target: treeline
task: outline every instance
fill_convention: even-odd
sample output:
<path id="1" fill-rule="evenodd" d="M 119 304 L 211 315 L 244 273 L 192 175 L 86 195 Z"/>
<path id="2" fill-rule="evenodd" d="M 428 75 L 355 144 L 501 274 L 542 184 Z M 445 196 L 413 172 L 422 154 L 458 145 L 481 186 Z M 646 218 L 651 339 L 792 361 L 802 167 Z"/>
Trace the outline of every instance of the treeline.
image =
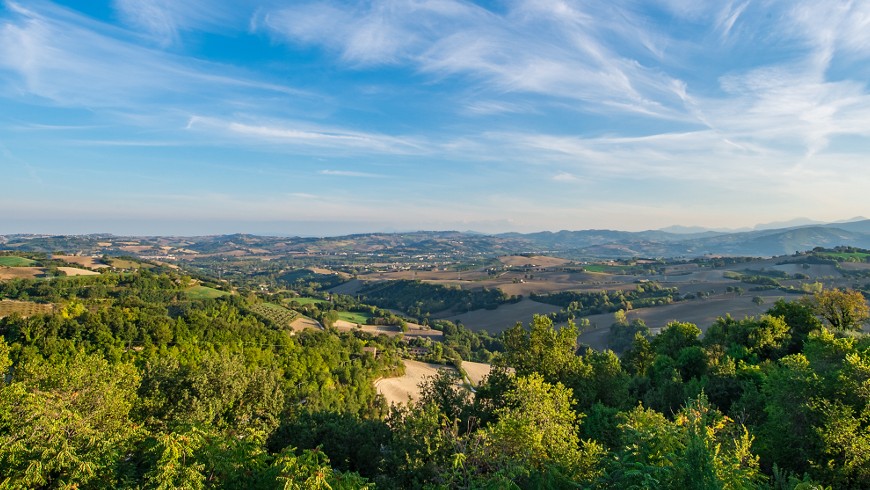
<path id="1" fill-rule="evenodd" d="M 563 310 L 563 314 L 570 316 L 584 316 L 630 309 L 668 304 L 681 299 L 677 288 L 665 288 L 655 282 L 637 283 L 633 289 L 607 291 L 603 290 L 590 292 L 572 291 L 566 291 L 544 294 L 531 294 L 530 299 L 540 302 L 560 306 Z"/>
<path id="2" fill-rule="evenodd" d="M 494 309 L 503 304 L 517 302 L 523 298 L 519 296 L 511 296 L 498 289 L 466 289 L 426 283 L 416 280 L 400 280 L 394 281 L 374 282 L 366 285 L 358 294 L 363 302 L 385 308 L 398 309 L 413 317 L 421 319 L 433 313 L 449 310 L 455 313 L 461 313 L 478 309 Z"/>

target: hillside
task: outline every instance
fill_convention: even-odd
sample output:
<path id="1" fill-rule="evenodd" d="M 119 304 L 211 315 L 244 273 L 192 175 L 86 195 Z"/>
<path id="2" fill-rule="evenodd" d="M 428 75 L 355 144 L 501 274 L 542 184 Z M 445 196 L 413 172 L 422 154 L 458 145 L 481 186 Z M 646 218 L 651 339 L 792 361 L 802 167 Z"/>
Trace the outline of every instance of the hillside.
<path id="1" fill-rule="evenodd" d="M 6 249 L 36 252 L 63 251 L 97 256 L 101 254 L 192 260 L 210 256 L 265 257 L 289 255 L 361 255 L 394 257 L 433 256 L 449 259 L 459 257 L 492 257 L 515 254 L 546 253 L 571 258 L 670 257 L 696 257 L 708 255 L 745 256 L 777 256 L 818 247 L 850 246 L 870 248 L 870 219 L 851 222 L 726 233 L 714 232 L 676 233 L 657 230 L 634 232 L 607 230 L 590 230 L 487 235 L 468 232 L 444 231 L 423 231 L 404 233 L 378 233 L 316 238 L 260 236 L 242 234 L 193 237 L 120 237 L 106 234 L 79 236 L 7 235 L 0 238 Z"/>

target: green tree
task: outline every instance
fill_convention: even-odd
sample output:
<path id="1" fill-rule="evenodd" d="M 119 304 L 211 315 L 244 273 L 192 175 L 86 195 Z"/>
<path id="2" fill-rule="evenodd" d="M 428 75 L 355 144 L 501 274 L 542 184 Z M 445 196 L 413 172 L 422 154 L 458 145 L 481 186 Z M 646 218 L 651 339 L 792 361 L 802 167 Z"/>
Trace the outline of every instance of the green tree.
<path id="1" fill-rule="evenodd" d="M 870 317 L 870 309 L 862 293 L 852 290 L 831 289 L 822 291 L 815 294 L 809 299 L 805 300 L 817 315 L 827 322 L 830 327 L 836 331 L 855 330 L 860 330 L 863 325 Z"/>
<path id="2" fill-rule="evenodd" d="M 700 345 L 699 337 L 702 331 L 693 323 L 671 322 L 657 335 L 653 338 L 652 345 L 653 349 L 658 353 L 676 359 L 683 348 Z"/>
<path id="3" fill-rule="evenodd" d="M 549 383 L 561 382 L 567 386 L 576 375 L 584 369 L 588 372 L 588 366 L 583 366 L 581 360 L 576 354 L 578 331 L 571 321 L 564 328 L 556 329 L 551 319 L 545 316 L 535 315 L 528 331 L 519 323 L 505 332 L 503 336 L 505 345 L 504 360 L 508 366 L 513 367 L 519 376 L 524 376 L 539 372 Z"/>
<path id="4" fill-rule="evenodd" d="M 19 366 L 12 383 L 0 388 L 0 483 L 15 488 L 56 487 L 89 485 L 110 488 L 117 484 L 115 463 L 131 448 L 137 429 L 128 419 L 139 376 L 130 364 L 111 365 L 100 357 L 78 354 L 71 358 L 52 363 L 36 358 Z"/>
<path id="5" fill-rule="evenodd" d="M 497 471 L 507 470 L 520 475 L 532 470 L 540 471 L 553 464 L 570 477 L 585 480 L 591 479 L 598 471 L 599 460 L 604 451 L 602 447 L 591 441 L 580 442 L 578 435 L 579 416 L 571 409 L 571 390 L 560 383 L 550 384 L 539 374 L 517 377 L 516 388 L 506 395 L 506 407 L 499 410 L 497 422 L 479 432 L 482 441 L 476 447 L 476 461 L 479 466 L 495 465 Z"/>

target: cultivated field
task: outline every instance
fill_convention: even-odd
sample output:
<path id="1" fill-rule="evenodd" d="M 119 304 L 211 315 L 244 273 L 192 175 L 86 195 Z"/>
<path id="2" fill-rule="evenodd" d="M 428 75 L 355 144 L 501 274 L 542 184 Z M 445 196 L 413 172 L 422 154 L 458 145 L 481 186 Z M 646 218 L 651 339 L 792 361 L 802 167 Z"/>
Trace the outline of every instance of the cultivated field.
<path id="1" fill-rule="evenodd" d="M 82 256 L 56 255 L 52 255 L 52 259 L 62 260 L 69 263 L 80 265 L 87 268 L 93 269 L 108 268 L 109 266 L 101 262 L 101 259 L 92 257 Z"/>
<path id="2" fill-rule="evenodd" d="M 502 264 L 513 267 L 559 267 L 572 262 L 568 260 L 556 257 L 542 256 L 534 256 L 530 257 L 522 256 L 504 256 L 497 258 Z"/>
<path id="3" fill-rule="evenodd" d="M 0 266 L 0 280 L 7 279 L 31 279 L 40 277 L 46 274 L 46 269 L 38 267 L 10 267 Z"/>
<path id="4" fill-rule="evenodd" d="M 55 305 L 49 304 L 44 304 L 25 301 L 4 300 L 0 300 L 0 318 L 9 316 L 15 313 L 25 317 L 30 316 L 49 313 L 53 311 Z"/>
<path id="5" fill-rule="evenodd" d="M 642 308 L 629 311 L 627 317 L 629 321 L 639 318 L 655 333 L 672 321 L 688 322 L 696 325 L 704 332 L 720 317 L 729 314 L 736 319 L 763 314 L 779 299 L 793 300 L 800 296 L 788 295 L 784 296 L 782 292 L 775 290 L 740 295 L 730 294 L 699 300 L 684 301 L 669 305 L 651 308 Z M 607 339 L 610 325 L 614 322 L 613 313 L 585 316 L 594 325 L 594 329 L 580 335 L 579 341 L 597 349 L 607 349 Z M 753 296 L 759 296 L 765 301 L 761 306 L 752 302 Z"/>
<path id="6" fill-rule="evenodd" d="M 475 331 L 485 330 L 490 333 L 495 333 L 503 331 L 513 326 L 519 321 L 526 323 L 530 322 L 534 314 L 547 314 L 559 311 L 560 307 L 533 301 L 529 299 L 524 299 L 517 303 L 502 305 L 493 310 L 480 309 L 457 315 L 446 315 L 439 318 L 461 323 L 466 327 Z"/>
<path id="7" fill-rule="evenodd" d="M 268 319 L 277 325 L 291 328 L 294 321 L 300 316 L 297 312 L 279 305 L 271 303 L 260 303 L 251 307 L 251 310 L 263 317 Z"/>
<path id="8" fill-rule="evenodd" d="M 510 270 L 493 275 L 484 270 L 459 272 L 433 271 L 404 271 L 367 274 L 356 280 L 337 286 L 329 291 L 342 294 L 356 294 L 365 282 L 372 282 L 390 280 L 418 280 L 422 282 L 466 289 L 477 289 L 482 288 L 499 289 L 509 295 L 520 295 L 527 296 L 532 293 L 541 294 L 571 290 L 622 289 L 632 287 L 637 276 L 575 271 L 567 271 L 562 268 L 534 268 L 527 271 Z M 553 259 L 561 262 L 565 259 Z"/>
<path id="9" fill-rule="evenodd" d="M 437 341 L 441 341 L 443 337 L 442 331 L 432 329 L 415 323 L 407 323 L 407 332 L 402 332 L 400 326 L 370 325 L 360 324 L 359 329 L 356 323 L 340 319 L 335 322 L 334 327 L 341 331 L 350 331 L 358 329 L 373 335 L 384 334 L 390 336 L 395 336 L 402 335 L 408 339 L 418 337 L 425 337 Z"/>
<path id="10" fill-rule="evenodd" d="M 408 403 L 409 400 L 417 400 L 420 396 L 420 391 L 419 386 L 427 377 L 436 376 L 439 369 L 446 369 L 453 370 L 453 368 L 447 366 L 411 360 L 404 360 L 405 368 L 405 373 L 403 376 L 394 378 L 384 378 L 375 382 L 375 386 L 378 392 L 383 395 L 388 404 L 399 404 Z"/>
<path id="11" fill-rule="evenodd" d="M 491 368 L 490 364 L 466 361 L 461 362 L 462 367 L 466 372 L 469 379 L 474 386 L 479 385 L 485 377 L 489 375 Z"/>
<path id="12" fill-rule="evenodd" d="M 0 256 L 0 266 L 13 267 L 25 267 L 30 266 L 36 262 L 33 260 L 22 257 L 14 256 Z"/>
<path id="13" fill-rule="evenodd" d="M 372 316 L 364 313 L 357 312 L 339 311 L 338 314 L 339 319 L 353 324 L 366 324 Z"/>
<path id="14" fill-rule="evenodd" d="M 327 302 L 322 299 L 317 298 L 305 297 L 296 297 L 298 298 L 285 299 L 284 301 L 288 303 L 294 302 L 302 306 L 312 304 L 319 304 Z"/>
<path id="15" fill-rule="evenodd" d="M 122 250 L 127 251 L 125 252 L 140 253 L 152 250 L 158 250 L 154 246 L 148 245 L 127 245 L 119 247 Z"/>
<path id="16" fill-rule="evenodd" d="M 58 267 L 57 269 L 62 272 L 67 276 L 82 276 L 99 275 L 100 273 L 95 271 L 78 268 L 72 267 Z"/>
<path id="17" fill-rule="evenodd" d="M 119 269 L 138 269 L 143 266 L 147 268 L 149 266 L 146 264 L 142 264 L 142 263 L 124 259 L 114 258 L 109 258 L 110 266 Z"/>
<path id="18" fill-rule="evenodd" d="M 196 286 L 192 286 L 186 289 L 185 292 L 188 298 L 196 300 L 207 299 L 214 299 L 228 294 L 230 293 L 205 286 L 198 285 Z"/>
<path id="19" fill-rule="evenodd" d="M 291 322 L 290 327 L 295 331 L 301 331 L 310 328 L 318 330 L 323 330 L 323 326 L 317 321 L 307 317 L 301 316 Z"/>
<path id="20" fill-rule="evenodd" d="M 353 295 L 357 294 L 362 288 L 365 284 L 358 279 L 353 279 L 328 290 L 331 293 L 338 294 Z"/>

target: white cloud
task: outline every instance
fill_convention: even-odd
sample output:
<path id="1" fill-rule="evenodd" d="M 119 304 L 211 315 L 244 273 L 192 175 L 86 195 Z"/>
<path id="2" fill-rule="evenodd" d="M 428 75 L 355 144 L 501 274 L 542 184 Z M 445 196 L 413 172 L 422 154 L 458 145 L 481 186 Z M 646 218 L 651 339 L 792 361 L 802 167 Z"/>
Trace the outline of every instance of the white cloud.
<path id="1" fill-rule="evenodd" d="M 559 182 L 576 182 L 580 180 L 579 178 L 574 175 L 570 173 L 564 172 L 560 172 L 553 176 L 552 180 Z"/>
<path id="2" fill-rule="evenodd" d="M 228 135 L 244 138 L 251 138 L 268 141 L 278 144 L 318 147 L 340 151 L 352 150 L 379 153 L 402 154 L 418 154 L 426 152 L 425 143 L 411 138 L 404 138 L 372 133 L 352 131 L 346 129 L 324 127 L 298 121 L 265 122 L 250 120 L 243 121 L 197 116 L 191 116 L 185 128 L 192 130 L 218 131 Z"/>
<path id="3" fill-rule="evenodd" d="M 114 6 L 120 17 L 125 23 L 145 33 L 163 47 L 179 42 L 181 33 L 186 30 L 196 29 L 211 30 L 226 29 L 245 17 L 241 8 L 244 3 L 218 0 L 114 0 Z"/>
<path id="4" fill-rule="evenodd" d="M 424 2 L 405 0 L 391 1 L 377 0 L 372 2 L 344 8 L 321 4 L 310 4 L 269 11 L 258 25 L 274 35 L 294 43 L 321 45 L 340 54 L 342 60 L 352 65 L 370 66 L 388 63 L 407 64 L 437 79 L 459 75 L 478 80 L 500 92 L 525 92 L 577 101 L 592 107 L 604 104 L 613 109 L 670 118 L 681 118 L 681 102 L 672 91 L 673 80 L 662 72 L 648 69 L 632 58 L 621 55 L 611 45 L 628 43 L 646 53 L 654 41 L 639 28 L 626 30 L 619 21 L 625 14 L 615 9 L 597 9 L 575 2 L 527 0 L 510 3 L 505 14 L 497 14 L 467 2 L 445 0 Z"/>
<path id="5" fill-rule="evenodd" d="M 349 177 L 374 178 L 380 178 L 384 176 L 365 172 L 342 170 L 321 170 L 319 173 L 323 175 Z"/>
<path id="6" fill-rule="evenodd" d="M 139 45 L 124 32 L 60 7 L 37 3 L 38 10 L 10 2 L 9 7 L 16 15 L 0 25 L 0 74 L 4 71 L 14 76 L 4 77 L 7 90 L 22 94 L 32 94 L 63 106 L 133 110 L 137 112 L 160 112 L 170 106 L 167 100 L 178 99 L 189 105 L 212 103 L 218 100 L 225 104 L 235 101 L 250 101 L 255 97 L 280 95 L 302 97 L 307 95 L 291 88 L 247 78 L 241 72 L 230 67 L 172 55 Z"/>

